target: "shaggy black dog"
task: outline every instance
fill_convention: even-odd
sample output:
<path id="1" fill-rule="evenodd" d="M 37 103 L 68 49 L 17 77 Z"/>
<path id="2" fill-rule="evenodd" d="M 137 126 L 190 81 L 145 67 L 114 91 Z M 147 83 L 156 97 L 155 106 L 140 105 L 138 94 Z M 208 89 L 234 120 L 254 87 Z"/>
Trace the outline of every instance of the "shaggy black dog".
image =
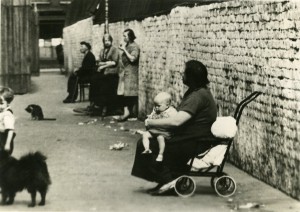
<path id="1" fill-rule="evenodd" d="M 1 150 L 0 155 L 0 184 L 2 195 L 2 205 L 8 205 L 13 204 L 16 192 L 21 191 L 26 188 L 31 195 L 31 202 L 28 206 L 33 208 L 36 204 L 36 192 L 38 191 L 41 196 L 41 201 L 38 205 L 45 205 L 46 194 L 49 186 L 51 182 L 46 162 L 46 158 L 41 152 L 30 153 L 23 156 L 18 160 L 11 156 L 9 156 L 7 152 Z"/>

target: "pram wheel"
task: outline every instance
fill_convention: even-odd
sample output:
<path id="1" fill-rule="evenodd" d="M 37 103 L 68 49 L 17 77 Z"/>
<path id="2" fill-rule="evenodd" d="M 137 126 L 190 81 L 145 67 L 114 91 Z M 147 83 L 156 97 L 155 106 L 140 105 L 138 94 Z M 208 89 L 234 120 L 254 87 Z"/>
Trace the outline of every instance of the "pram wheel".
<path id="1" fill-rule="evenodd" d="M 214 188 L 216 192 L 219 196 L 226 197 L 228 197 L 234 194 L 236 190 L 236 184 L 233 178 L 225 175 L 226 176 L 222 176 L 216 179 L 214 186 Z"/>
<path id="2" fill-rule="evenodd" d="M 210 184 L 211 182 L 211 186 L 214 190 L 215 188 L 215 183 L 218 177 L 220 177 L 220 176 L 216 177 L 217 176 L 213 176 L 211 179 Z M 221 176 L 226 176 L 229 175 L 227 173 L 223 172 Z"/>
<path id="3" fill-rule="evenodd" d="M 191 177 L 187 176 L 182 176 L 178 178 L 175 184 L 175 191 L 179 196 L 183 197 L 187 197 L 191 196 L 195 192 L 196 186 L 195 182 Z"/>

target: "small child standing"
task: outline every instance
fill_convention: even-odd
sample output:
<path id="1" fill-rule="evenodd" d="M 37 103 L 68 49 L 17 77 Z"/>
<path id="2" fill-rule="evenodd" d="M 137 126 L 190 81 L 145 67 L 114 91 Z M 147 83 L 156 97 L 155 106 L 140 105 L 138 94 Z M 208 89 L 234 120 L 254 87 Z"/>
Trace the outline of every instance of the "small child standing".
<path id="1" fill-rule="evenodd" d="M 148 119 L 162 119 L 171 117 L 176 115 L 177 114 L 177 110 L 169 104 L 171 104 L 171 95 L 168 93 L 164 92 L 160 92 L 159 94 L 155 96 L 154 101 L 154 108 L 152 112 L 148 117 Z M 143 144 L 145 149 L 143 153 L 144 154 L 148 153 L 152 153 L 152 152 L 149 147 L 150 140 L 148 139 L 153 138 L 153 137 L 157 139 L 159 146 L 159 153 L 156 159 L 156 161 L 162 161 L 163 159 L 163 155 L 165 147 L 165 139 L 170 139 L 172 135 L 172 132 L 165 129 L 157 128 L 150 128 L 144 133 L 143 134 Z"/>
<path id="2" fill-rule="evenodd" d="M 10 104 L 13 100 L 14 98 L 14 94 L 13 90 L 7 87 L 4 87 L 0 86 L 0 151 L 7 151 L 10 155 L 12 154 L 14 145 L 13 144 L 13 140 L 15 136 L 14 127 L 15 119 L 12 111 L 10 108 Z"/>

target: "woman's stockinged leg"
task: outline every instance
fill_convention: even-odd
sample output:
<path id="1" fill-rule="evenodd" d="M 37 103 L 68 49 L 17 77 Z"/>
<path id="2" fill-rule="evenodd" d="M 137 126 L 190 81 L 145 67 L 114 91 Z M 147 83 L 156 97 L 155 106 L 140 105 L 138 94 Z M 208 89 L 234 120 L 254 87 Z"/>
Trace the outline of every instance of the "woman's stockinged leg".
<path id="1" fill-rule="evenodd" d="M 131 115 L 133 115 L 130 113 L 133 113 L 133 108 L 137 101 L 137 97 L 135 96 L 124 96 L 124 111 L 123 118 L 127 118 Z"/>
<path id="2" fill-rule="evenodd" d="M 124 96 L 120 96 L 118 97 L 119 101 L 119 104 L 122 108 L 123 106 L 123 114 L 121 116 L 120 115 L 118 119 L 116 119 L 116 121 L 121 122 L 126 121 L 128 118 L 130 114 L 130 112 L 128 106 L 128 97 Z"/>
<path id="3" fill-rule="evenodd" d="M 120 117 L 115 120 L 118 122 L 122 122 L 127 121 L 128 117 L 129 119 L 130 114 L 127 106 L 125 106 L 124 109 L 123 115 L 119 116 Z"/>
<path id="4" fill-rule="evenodd" d="M 130 113 L 128 106 L 125 106 L 124 108 L 124 112 L 123 117 L 125 118 L 129 117 Z"/>

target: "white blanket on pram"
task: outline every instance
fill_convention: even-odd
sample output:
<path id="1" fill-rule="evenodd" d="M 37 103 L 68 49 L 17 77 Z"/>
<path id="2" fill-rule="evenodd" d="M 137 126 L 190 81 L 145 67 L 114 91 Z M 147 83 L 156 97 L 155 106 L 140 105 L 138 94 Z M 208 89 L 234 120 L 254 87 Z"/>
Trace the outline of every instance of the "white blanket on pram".
<path id="1" fill-rule="evenodd" d="M 216 121 L 212 124 L 211 131 L 214 136 L 218 138 L 233 138 L 236 134 L 238 129 L 236 124 L 236 120 L 232 117 L 231 116 L 228 116 L 224 117 L 217 117 Z"/>
<path id="2" fill-rule="evenodd" d="M 221 164 L 224 158 L 226 152 L 227 146 L 222 144 L 223 145 L 218 145 L 214 147 L 209 150 L 208 151 L 202 159 L 195 158 L 192 165 L 191 171 L 199 171 L 200 169 L 207 168 L 213 166 L 217 166 Z M 187 163 L 190 164 L 191 160 Z"/>

